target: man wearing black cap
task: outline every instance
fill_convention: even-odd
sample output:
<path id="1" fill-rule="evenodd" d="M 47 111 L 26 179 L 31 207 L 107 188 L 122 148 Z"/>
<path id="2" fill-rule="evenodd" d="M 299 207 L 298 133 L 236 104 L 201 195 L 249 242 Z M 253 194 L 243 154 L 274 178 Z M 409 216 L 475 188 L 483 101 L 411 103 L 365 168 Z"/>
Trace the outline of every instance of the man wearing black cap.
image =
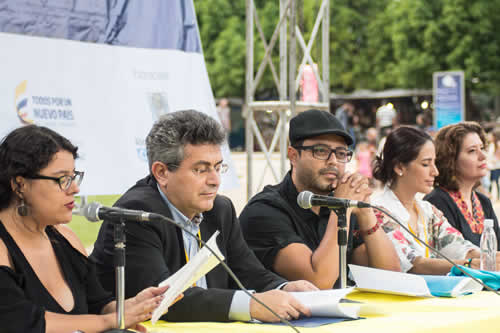
<path id="1" fill-rule="evenodd" d="M 328 112 L 316 110 L 309 110 L 299 114 L 290 121 L 288 157 L 292 167 L 280 184 L 265 187 L 263 191 L 252 198 L 241 213 L 240 222 L 245 239 L 266 268 L 270 269 L 288 279 L 306 279 L 322 289 L 333 288 L 339 276 L 339 248 L 337 238 L 337 215 L 326 208 L 314 207 L 310 209 L 301 209 L 297 203 L 297 196 L 302 191 L 310 191 L 316 194 L 329 195 L 333 193 L 335 197 L 361 201 L 368 201 L 371 194 L 367 179 L 362 175 L 345 172 L 345 167 L 352 157 L 353 152 L 347 148 L 354 141 L 335 116 Z M 392 244 L 378 224 L 371 208 L 354 208 L 347 211 L 347 219 L 350 231 L 348 236 L 347 257 L 348 263 L 400 271 L 399 260 Z"/>

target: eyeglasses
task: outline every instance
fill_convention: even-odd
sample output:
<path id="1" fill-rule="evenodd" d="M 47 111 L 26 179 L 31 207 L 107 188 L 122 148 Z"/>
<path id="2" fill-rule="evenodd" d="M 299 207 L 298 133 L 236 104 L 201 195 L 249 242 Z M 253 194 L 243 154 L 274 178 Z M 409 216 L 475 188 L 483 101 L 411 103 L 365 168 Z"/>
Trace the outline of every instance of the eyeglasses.
<path id="1" fill-rule="evenodd" d="M 43 179 L 52 180 L 59 184 L 59 186 L 61 190 L 66 192 L 71 186 L 74 181 L 79 187 L 83 179 L 84 173 L 84 172 L 79 171 L 75 171 L 73 176 L 69 176 L 71 175 L 66 175 L 59 177 L 53 177 L 41 175 L 36 175 L 27 177 L 25 178 L 34 179 Z"/>
<path id="2" fill-rule="evenodd" d="M 353 151 L 342 147 L 338 147 L 333 149 L 325 145 L 317 144 L 319 145 L 305 146 L 298 146 L 293 148 L 300 150 L 310 150 L 314 158 L 321 160 L 328 160 L 331 158 L 331 154 L 334 153 L 337 161 L 342 163 L 346 163 L 351 160 L 353 155 Z"/>
<path id="3" fill-rule="evenodd" d="M 220 175 L 226 173 L 228 170 L 228 165 L 224 163 L 221 163 L 214 166 L 214 167 L 207 165 L 203 165 L 197 166 L 191 169 L 193 173 L 197 176 L 205 176 L 214 171 L 218 174 Z M 178 168 L 180 166 L 178 165 L 170 164 L 168 165 L 174 167 Z"/>

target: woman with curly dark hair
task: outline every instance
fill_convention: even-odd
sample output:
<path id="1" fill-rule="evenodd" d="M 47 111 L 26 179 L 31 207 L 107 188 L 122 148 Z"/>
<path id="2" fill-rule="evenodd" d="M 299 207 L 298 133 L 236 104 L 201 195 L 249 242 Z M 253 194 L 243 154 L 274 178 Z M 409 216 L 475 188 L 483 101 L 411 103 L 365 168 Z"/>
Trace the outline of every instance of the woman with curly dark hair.
<path id="1" fill-rule="evenodd" d="M 116 326 L 116 306 L 110 294 L 103 289 L 97 279 L 94 264 L 88 260 L 85 249 L 75 234 L 65 224 L 71 220 L 74 206 L 74 197 L 78 192 L 84 173 L 74 169 L 78 149 L 62 136 L 45 127 L 30 125 L 16 129 L 6 136 L 0 143 L 0 319 L 2 332 L 73 332 L 79 330 L 89 333 L 106 331 Z M 125 311 L 126 326 L 145 331 L 144 327 L 136 324 L 150 318 L 151 313 L 161 300 L 161 295 L 167 288 L 151 288 L 144 290 L 125 302 Z"/>
<path id="2" fill-rule="evenodd" d="M 436 180 L 436 188 L 424 198 L 442 211 L 452 226 L 461 232 L 464 238 L 479 246 L 485 219 L 493 219 L 499 248 L 500 248 L 500 235 L 498 221 L 491 202 L 488 197 L 476 190 L 481 180 L 488 173 L 486 148 L 486 136 L 481 126 L 475 122 L 462 122 L 457 124 L 447 126 L 440 129 L 436 136 L 435 142 L 436 148 L 436 165 L 440 173 Z"/>
<path id="3" fill-rule="evenodd" d="M 377 194 L 372 197 L 371 203 L 385 208 L 410 230 L 425 242 L 440 251 L 451 259 L 457 264 L 468 265 L 474 260 L 473 268 L 478 268 L 478 262 L 479 248 L 463 238 L 461 234 L 451 226 L 441 212 L 428 202 L 420 199 L 416 193 L 428 193 L 432 190 L 434 181 L 439 174 L 435 164 L 435 150 L 433 140 L 427 133 L 420 129 L 407 126 L 402 126 L 391 132 L 388 136 L 381 155 L 377 157 L 374 167 L 374 177 L 385 185 L 383 192 Z M 377 210 L 375 214 L 379 223 L 392 241 L 399 256 L 402 271 L 418 274 L 446 274 L 451 270 L 452 265 L 427 248 L 391 219 Z"/>

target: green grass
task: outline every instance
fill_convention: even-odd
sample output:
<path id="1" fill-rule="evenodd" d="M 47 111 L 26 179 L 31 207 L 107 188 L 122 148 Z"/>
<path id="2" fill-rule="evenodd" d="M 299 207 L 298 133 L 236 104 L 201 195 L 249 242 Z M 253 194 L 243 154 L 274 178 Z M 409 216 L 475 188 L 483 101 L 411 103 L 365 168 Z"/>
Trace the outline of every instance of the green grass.
<path id="1" fill-rule="evenodd" d="M 94 222 L 94 223 L 87 221 L 84 217 L 80 216 L 74 215 L 71 222 L 67 225 L 76 233 L 86 248 L 93 245 L 97 237 L 98 232 L 102 222 Z M 102 196 L 87 196 L 87 202 L 95 201 L 100 203 L 105 206 L 112 206 L 115 202 L 121 195 L 104 195 Z M 77 198 L 79 202 L 80 197 L 77 197 Z"/>

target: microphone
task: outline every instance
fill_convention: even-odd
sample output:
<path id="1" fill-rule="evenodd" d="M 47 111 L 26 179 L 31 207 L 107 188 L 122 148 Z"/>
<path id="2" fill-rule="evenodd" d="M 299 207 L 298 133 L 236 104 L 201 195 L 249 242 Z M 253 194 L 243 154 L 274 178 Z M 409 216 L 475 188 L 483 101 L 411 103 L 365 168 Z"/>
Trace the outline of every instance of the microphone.
<path id="1" fill-rule="evenodd" d="M 297 333 L 301 333 L 295 326 L 278 314 L 262 301 L 257 298 L 245 288 L 241 282 L 232 270 L 216 252 L 204 241 L 184 226 L 178 223 L 174 220 L 160 214 L 146 212 L 138 210 L 133 210 L 113 207 L 113 208 L 104 206 L 97 202 L 91 202 L 83 207 L 81 210 L 84 217 L 91 222 L 96 222 L 105 219 L 114 222 L 124 219 L 130 221 L 149 222 L 156 221 L 160 221 L 172 224 L 181 229 L 199 242 L 211 252 L 221 265 L 235 282 L 240 289 L 251 298 L 261 305 L 278 318 Z M 122 247 L 123 256 L 125 247 Z M 124 258 L 122 269 L 124 269 Z"/>
<path id="2" fill-rule="evenodd" d="M 322 195 L 313 194 L 312 192 L 308 191 L 303 191 L 299 193 L 297 198 L 297 202 L 300 207 L 304 209 L 308 209 L 314 206 L 319 206 L 331 208 L 346 208 L 353 207 L 364 208 L 368 208 L 372 206 L 369 203 L 353 200 L 338 198 Z"/>
<path id="3" fill-rule="evenodd" d="M 431 246 L 421 239 L 411 231 L 393 215 L 385 209 L 379 206 L 373 206 L 365 202 L 345 199 L 337 198 L 321 195 L 316 195 L 309 191 L 302 191 L 297 198 L 297 202 L 300 207 L 307 210 L 313 206 L 322 206 L 330 208 L 340 208 L 344 207 L 346 208 L 353 207 L 364 208 L 371 207 L 380 211 L 385 214 L 399 225 L 403 229 L 409 233 L 412 237 L 419 241 L 419 242 L 455 267 L 465 275 L 481 285 L 488 290 L 491 291 L 500 296 L 500 293 L 489 286 L 479 279 L 471 275 L 438 250 Z"/>
<path id="4" fill-rule="evenodd" d="M 82 215 L 88 220 L 92 222 L 97 222 L 104 219 L 112 221 L 118 221 L 122 220 L 140 222 L 148 222 L 159 221 L 163 220 L 163 216 L 153 213 L 137 210 L 133 210 L 121 208 L 113 207 L 108 207 L 104 206 L 99 203 L 95 202 L 91 202 L 82 208 Z"/>

